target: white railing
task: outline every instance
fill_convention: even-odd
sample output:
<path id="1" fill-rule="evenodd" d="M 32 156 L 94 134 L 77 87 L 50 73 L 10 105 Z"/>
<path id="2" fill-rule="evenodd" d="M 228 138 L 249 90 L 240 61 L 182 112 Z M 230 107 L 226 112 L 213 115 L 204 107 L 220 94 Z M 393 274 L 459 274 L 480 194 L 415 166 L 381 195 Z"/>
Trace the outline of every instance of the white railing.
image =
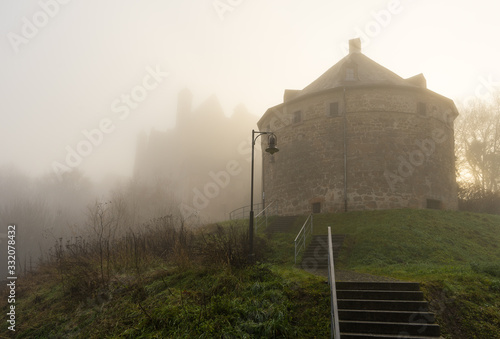
<path id="1" fill-rule="evenodd" d="M 295 245 L 295 265 L 297 262 L 297 258 L 302 248 L 305 252 L 306 244 L 308 237 L 312 236 L 313 230 L 313 214 L 310 214 L 308 218 L 306 220 L 294 241 Z M 309 226 L 308 224 L 309 221 Z"/>
<path id="2" fill-rule="evenodd" d="M 264 224 L 266 229 L 268 225 L 268 216 L 272 215 L 276 215 L 277 208 L 277 204 L 276 201 L 273 201 L 261 211 L 254 217 L 254 223 L 255 233 L 259 227 L 260 226 Z M 273 209 L 273 207 L 275 212 L 274 214 L 270 214 Z"/>
<path id="3" fill-rule="evenodd" d="M 340 334 L 338 313 L 337 296 L 336 290 L 335 275 L 334 265 L 333 250 L 331 231 L 331 227 L 328 227 L 328 276 L 331 294 L 331 339 L 340 339 Z"/>

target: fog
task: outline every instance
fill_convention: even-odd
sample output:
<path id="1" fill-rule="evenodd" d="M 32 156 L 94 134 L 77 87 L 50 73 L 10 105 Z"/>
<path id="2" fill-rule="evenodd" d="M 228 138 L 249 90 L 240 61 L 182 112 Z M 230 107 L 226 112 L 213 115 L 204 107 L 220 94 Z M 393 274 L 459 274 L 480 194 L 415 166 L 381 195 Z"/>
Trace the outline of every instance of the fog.
<path id="1" fill-rule="evenodd" d="M 172 214 L 202 222 L 226 219 L 230 210 L 249 204 L 251 130 L 266 109 L 282 102 L 284 89 L 302 89 L 344 56 L 348 39 L 361 36 L 364 54 L 405 78 L 421 73 L 426 76 L 428 88 L 459 103 L 487 96 L 500 86 L 500 49 L 497 43 L 500 26 L 497 16 L 499 6 L 494 0 L 470 2 L 420 0 L 360 1 L 243 1 L 216 0 L 198 1 L 108 1 L 28 0 L 20 2 L 9 0 L 0 2 L 0 29 L 4 36 L 0 43 L 0 109 L 2 120 L 0 127 L 0 219 L 2 230 L 9 223 L 19 224 L 19 241 L 24 243 L 24 253 L 37 257 L 40 243 L 47 247 L 59 236 L 76 236 L 84 228 L 86 207 L 96 201 L 124 200 L 138 212 L 130 215 L 129 223 L 140 223 L 144 218 Z M 256 202 L 260 201 L 259 163 L 256 167 Z"/>

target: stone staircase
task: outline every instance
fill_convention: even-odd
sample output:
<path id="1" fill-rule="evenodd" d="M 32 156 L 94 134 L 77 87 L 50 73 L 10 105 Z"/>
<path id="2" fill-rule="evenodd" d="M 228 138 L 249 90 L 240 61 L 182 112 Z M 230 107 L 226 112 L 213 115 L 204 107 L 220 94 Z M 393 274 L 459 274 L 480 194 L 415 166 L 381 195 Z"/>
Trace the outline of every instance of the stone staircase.
<path id="1" fill-rule="evenodd" d="M 280 216 L 275 218 L 271 224 L 267 227 L 266 232 L 269 233 L 283 233 L 290 232 L 291 228 L 293 227 L 294 223 L 297 218 L 296 216 Z"/>
<path id="2" fill-rule="evenodd" d="M 435 315 L 429 311 L 428 304 L 424 299 L 418 283 L 366 281 L 355 281 L 353 282 L 336 282 L 339 316 L 339 325 L 342 339 L 357 339 L 361 338 L 382 339 L 418 339 L 440 338 L 440 332 L 439 325 L 435 324 Z M 315 235 L 306 249 L 300 266 L 307 271 L 321 271 L 325 272 L 328 268 L 328 235 Z M 332 235 L 334 258 L 338 257 L 345 235 Z"/>
<path id="3" fill-rule="evenodd" d="M 328 268 L 328 235 L 314 235 L 309 245 L 306 249 L 303 255 L 301 264 L 301 268 L 308 270 L 320 270 Z M 332 240 L 334 259 L 337 259 L 340 252 L 341 247 L 346 236 L 342 234 L 332 234 Z"/>
<path id="4" fill-rule="evenodd" d="M 440 338 L 440 330 L 439 325 L 435 324 L 435 315 L 428 310 L 428 304 L 424 299 L 418 283 L 394 282 L 336 282 L 339 313 L 339 326 L 341 334 L 341 339 L 353 339 L 366 338 L 379 339 L 410 338 L 415 339 Z"/>

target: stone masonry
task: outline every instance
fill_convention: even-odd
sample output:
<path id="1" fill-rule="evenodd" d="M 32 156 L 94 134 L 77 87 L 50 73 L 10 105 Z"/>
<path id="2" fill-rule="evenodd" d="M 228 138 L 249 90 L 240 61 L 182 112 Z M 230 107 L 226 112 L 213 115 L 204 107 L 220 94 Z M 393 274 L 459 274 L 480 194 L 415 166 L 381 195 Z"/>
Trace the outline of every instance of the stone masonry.
<path id="1" fill-rule="evenodd" d="M 360 43 L 357 39 L 350 41 L 351 52 L 319 78 L 301 91 L 286 90 L 283 103 L 268 109 L 258 123 L 259 131 L 271 131 L 276 134 L 280 151 L 272 156 L 267 153 L 263 155 L 263 176 L 262 185 L 267 202 L 278 200 L 283 215 L 294 215 L 315 212 L 330 212 L 372 209 L 419 208 L 457 209 L 457 192 L 455 176 L 453 121 L 458 114 L 453 101 L 427 89 L 424 75 L 403 79 L 360 53 Z M 261 137 L 264 149 L 268 139 Z"/>

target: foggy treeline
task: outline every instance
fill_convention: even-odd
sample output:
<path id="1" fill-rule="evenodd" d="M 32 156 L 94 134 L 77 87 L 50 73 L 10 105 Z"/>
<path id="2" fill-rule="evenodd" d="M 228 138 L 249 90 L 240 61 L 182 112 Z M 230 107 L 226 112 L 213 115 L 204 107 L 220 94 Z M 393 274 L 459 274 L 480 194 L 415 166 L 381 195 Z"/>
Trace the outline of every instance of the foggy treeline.
<path id="1" fill-rule="evenodd" d="M 115 182 L 97 183 L 77 169 L 62 175 L 48 174 L 34 179 L 15 166 L 0 167 L 0 222 L 5 230 L 8 224 L 17 224 L 16 243 L 18 270 L 27 271 L 34 269 L 39 261 L 49 254 L 48 250 L 56 244 L 75 241 L 79 236 L 88 239 L 96 236 L 95 219 L 97 214 L 104 211 L 112 224 L 110 237 L 117 238 L 130 231 L 138 231 L 149 219 L 166 217 L 179 220 L 184 226 L 196 227 L 203 223 L 225 220 L 231 210 L 248 205 L 250 192 L 250 175 L 251 131 L 258 119 L 249 113 L 243 105 L 237 106 L 230 118 L 226 117 L 216 97 L 209 98 L 197 108 L 192 108 L 190 91 L 184 89 L 179 95 L 176 127 L 167 131 L 155 130 L 137 135 L 137 149 L 122 152 L 136 152 L 134 174 L 130 178 Z M 0 250 L 6 252 L 6 234 L 0 234 Z M 256 198 L 260 193 L 260 173 L 256 178 Z M 260 166 L 260 149 L 256 149 L 256 169 Z M 0 274 L 5 275 L 7 265 L 4 261 L 0 266 Z"/>
<path id="2" fill-rule="evenodd" d="M 21 170 L 12 166 L 0 167 L 0 220 L 4 231 L 9 224 L 16 224 L 16 234 L 17 264 L 22 266 L 29 265 L 35 265 L 42 253 L 55 238 L 70 236 L 77 233 L 83 219 L 82 208 L 92 200 L 94 193 L 91 183 L 79 171 L 64 174 L 61 181 L 54 175 L 48 175 L 37 178 L 31 178 Z M 5 233 L 2 237 L 1 250 L 6 252 Z M 5 273 L 5 263 L 2 263 L 2 274 Z"/>

